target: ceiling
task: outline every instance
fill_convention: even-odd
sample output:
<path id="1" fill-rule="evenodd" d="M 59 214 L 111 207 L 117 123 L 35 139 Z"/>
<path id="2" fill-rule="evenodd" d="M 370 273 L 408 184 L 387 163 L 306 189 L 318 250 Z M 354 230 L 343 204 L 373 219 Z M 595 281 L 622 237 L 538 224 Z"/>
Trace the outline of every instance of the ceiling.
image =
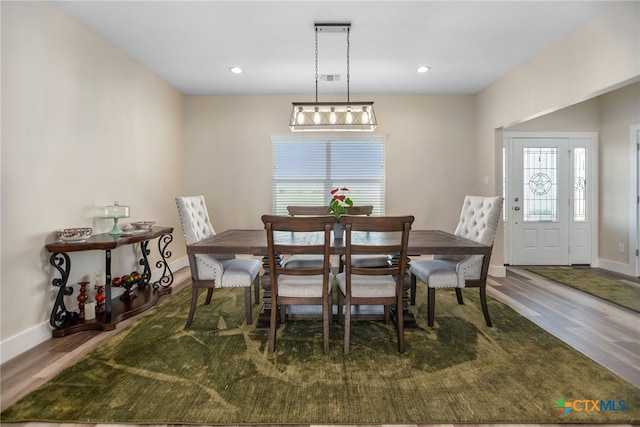
<path id="1" fill-rule="evenodd" d="M 350 23 L 350 94 L 475 94 L 612 5 L 609 1 L 224 1 L 55 1 L 58 6 L 181 92 L 188 95 L 237 94 L 313 94 L 315 90 L 315 23 Z M 319 101 L 326 94 L 346 94 L 347 41 L 345 34 L 321 34 L 318 38 L 318 74 L 340 74 L 340 81 L 319 83 Z M 431 66 L 430 72 L 420 74 L 415 71 L 421 65 Z M 245 71 L 241 74 L 232 74 L 228 69 L 237 65 Z"/>

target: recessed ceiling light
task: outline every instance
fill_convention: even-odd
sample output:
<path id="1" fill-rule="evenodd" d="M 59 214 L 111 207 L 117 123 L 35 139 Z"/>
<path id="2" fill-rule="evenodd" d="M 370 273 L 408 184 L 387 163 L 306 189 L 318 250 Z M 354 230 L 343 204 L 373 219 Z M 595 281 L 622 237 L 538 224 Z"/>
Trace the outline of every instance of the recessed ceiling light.
<path id="1" fill-rule="evenodd" d="M 235 74 L 241 74 L 243 72 L 242 68 L 233 66 L 235 67 L 229 67 L 229 71 Z"/>
<path id="2" fill-rule="evenodd" d="M 430 67 L 428 66 L 420 66 L 417 68 L 417 72 L 420 73 L 425 73 L 429 71 L 430 69 Z"/>

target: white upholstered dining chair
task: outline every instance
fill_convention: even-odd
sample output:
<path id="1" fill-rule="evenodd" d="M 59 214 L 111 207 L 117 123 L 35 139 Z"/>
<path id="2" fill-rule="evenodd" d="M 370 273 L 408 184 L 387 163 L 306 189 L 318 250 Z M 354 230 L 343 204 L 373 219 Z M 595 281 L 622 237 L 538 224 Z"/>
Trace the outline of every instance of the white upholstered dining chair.
<path id="1" fill-rule="evenodd" d="M 194 317 L 199 291 L 203 288 L 208 289 L 205 304 L 210 304 L 214 288 L 231 287 L 243 287 L 244 291 L 246 323 L 250 325 L 252 321 L 251 286 L 254 285 L 256 305 L 258 304 L 259 294 L 259 274 L 261 262 L 255 259 L 239 259 L 233 254 L 221 255 L 189 254 L 189 261 L 192 278 L 192 297 L 190 310 L 186 326 L 190 326 Z M 209 218 L 204 196 L 197 196 L 179 197 L 175 199 L 186 245 L 190 245 L 199 242 L 215 235 L 214 229 Z"/>
<path id="2" fill-rule="evenodd" d="M 435 311 L 435 290 L 441 288 L 455 288 L 458 303 L 463 304 L 461 288 L 470 287 L 479 287 L 481 306 L 487 326 L 492 326 L 488 310 L 486 296 L 486 277 L 489 264 L 489 260 L 484 260 L 484 255 L 435 255 L 433 260 L 412 260 L 410 264 L 412 299 L 415 294 L 417 278 L 428 286 L 427 302 L 428 310 L 428 325 L 433 327 Z M 455 235 L 492 247 L 498 225 L 503 203 L 503 198 L 498 196 L 494 197 L 466 196 L 461 211 L 459 222 L 454 232 Z"/>

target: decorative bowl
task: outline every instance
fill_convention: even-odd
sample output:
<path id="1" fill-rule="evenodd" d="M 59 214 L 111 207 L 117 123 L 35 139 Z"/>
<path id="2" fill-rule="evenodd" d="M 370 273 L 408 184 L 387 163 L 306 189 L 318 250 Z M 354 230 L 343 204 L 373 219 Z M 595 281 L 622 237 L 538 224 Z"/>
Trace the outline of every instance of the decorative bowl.
<path id="1" fill-rule="evenodd" d="M 92 227 L 77 227 L 75 228 L 67 228 L 59 230 L 57 233 L 60 240 L 69 242 L 76 241 L 82 241 L 88 239 L 92 234 Z"/>
<path id="2" fill-rule="evenodd" d="M 153 225 L 154 223 L 155 225 L 155 221 L 138 221 L 136 222 L 131 222 L 130 224 L 137 230 L 150 230 Z"/>

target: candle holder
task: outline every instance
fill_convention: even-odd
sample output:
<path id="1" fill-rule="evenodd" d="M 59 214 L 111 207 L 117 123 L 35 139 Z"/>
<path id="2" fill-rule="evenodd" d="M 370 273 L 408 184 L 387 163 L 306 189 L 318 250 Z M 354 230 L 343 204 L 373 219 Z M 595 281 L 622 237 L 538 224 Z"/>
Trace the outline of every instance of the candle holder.
<path id="1" fill-rule="evenodd" d="M 78 317 L 79 319 L 83 319 L 84 321 L 85 315 L 85 304 L 88 299 L 87 291 L 86 286 L 90 283 L 88 282 L 79 282 L 80 288 L 78 298 L 77 296 L 79 310 Z"/>
<path id="2" fill-rule="evenodd" d="M 97 292 L 95 296 L 96 303 L 96 307 L 95 312 L 98 313 L 104 313 L 105 311 L 105 301 L 106 297 L 105 292 L 105 286 L 103 285 L 96 285 L 96 288 Z"/>

